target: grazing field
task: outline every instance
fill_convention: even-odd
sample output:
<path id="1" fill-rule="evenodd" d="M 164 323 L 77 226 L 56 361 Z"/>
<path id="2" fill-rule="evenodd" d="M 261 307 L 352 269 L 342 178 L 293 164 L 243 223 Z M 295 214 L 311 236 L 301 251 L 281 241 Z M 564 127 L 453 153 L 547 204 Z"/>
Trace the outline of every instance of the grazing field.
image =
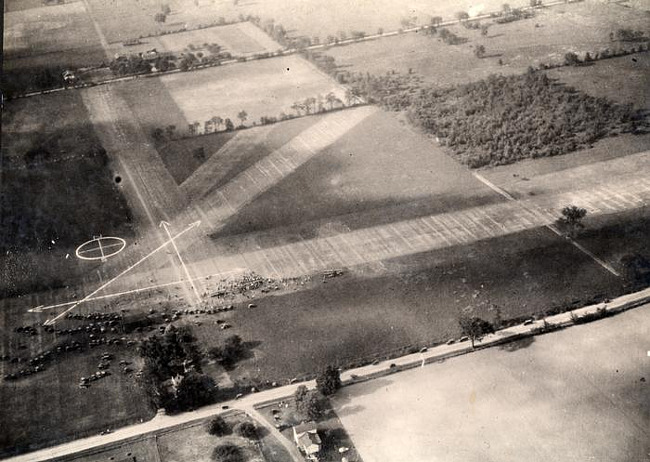
<path id="1" fill-rule="evenodd" d="M 494 24 L 489 27 L 487 36 L 482 36 L 480 30 L 469 30 L 459 26 L 448 27 L 450 31 L 469 40 L 461 45 L 445 45 L 437 35 L 427 36 L 422 32 L 391 37 L 339 47 L 332 48 L 327 51 L 344 70 L 382 74 L 391 69 L 405 74 L 410 69 L 423 76 L 432 85 L 443 87 L 482 79 L 491 74 L 504 74 L 521 73 L 531 66 L 563 62 L 566 52 L 575 52 L 581 55 L 587 52 L 594 53 L 608 48 L 612 50 L 620 46 L 631 47 L 639 44 L 610 42 L 609 33 L 625 27 L 648 32 L 648 20 L 634 10 L 622 8 L 618 5 L 593 2 L 584 2 L 557 6 L 538 11 L 536 17 L 507 24 Z M 474 55 L 474 48 L 478 45 L 485 46 L 485 57 L 480 59 Z M 625 78 L 625 72 L 620 72 L 607 75 L 611 78 Z M 592 66 L 575 72 L 592 72 Z M 629 55 L 621 60 L 632 59 Z"/>
<path id="2" fill-rule="evenodd" d="M 117 54 L 130 54 L 142 52 L 154 48 L 159 52 L 168 52 L 177 54 L 191 52 L 196 53 L 200 52 L 209 57 L 211 53 L 207 45 L 216 44 L 221 47 L 220 51 L 228 52 L 234 56 L 246 56 L 266 52 L 274 52 L 282 47 L 257 27 L 247 21 L 236 24 L 212 27 L 203 29 L 145 38 L 141 39 L 140 44 L 126 46 L 121 43 L 112 44 L 111 51 Z"/>
<path id="3" fill-rule="evenodd" d="M 405 219 L 432 213 L 439 213 L 501 200 L 501 198 L 471 176 L 470 172 L 444 154 L 437 146 L 398 123 L 392 114 L 377 111 L 345 134 L 281 182 L 264 193 L 244 209 L 220 232 L 219 236 L 261 231 L 278 227 L 289 227 L 313 234 L 318 232 L 312 227 L 333 221 L 344 228 L 356 228 Z"/>
<path id="4" fill-rule="evenodd" d="M 595 62 L 592 66 L 564 67 L 547 71 L 548 76 L 576 89 L 595 97 L 603 97 L 621 104 L 632 104 L 636 109 L 645 110 L 650 110 L 650 53 L 646 52 L 623 57 L 619 57 Z"/>
<path id="5" fill-rule="evenodd" d="M 645 347 L 649 325 L 650 306 L 646 305 L 604 320 L 482 351 L 345 388 L 333 399 L 335 408 L 365 462 L 427 462 L 432 460 L 459 461 L 519 461 L 523 458 L 532 461 L 561 460 L 604 460 L 620 462 L 646 459 L 649 449 L 650 402 L 647 398 L 648 360 Z"/>
<path id="6" fill-rule="evenodd" d="M 0 243 L 2 249 L 0 289 L 14 292 L 36 281 L 47 287 L 48 281 L 65 279 L 65 275 L 76 274 L 78 263 L 75 259 L 65 259 L 66 254 L 74 255 L 75 247 L 99 234 L 127 237 L 131 235 L 130 212 L 113 177 L 108 159 L 95 133 L 78 93 L 74 92 L 64 92 L 13 101 L 6 104 L 3 113 L 2 180 L 0 184 L 3 238 Z"/>

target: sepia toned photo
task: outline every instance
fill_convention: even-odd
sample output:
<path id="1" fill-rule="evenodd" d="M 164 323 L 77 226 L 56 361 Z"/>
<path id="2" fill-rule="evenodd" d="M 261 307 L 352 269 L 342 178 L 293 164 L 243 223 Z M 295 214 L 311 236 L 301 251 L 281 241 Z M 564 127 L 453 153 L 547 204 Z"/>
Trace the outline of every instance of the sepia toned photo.
<path id="1" fill-rule="evenodd" d="M 650 462 L 650 0 L 241 0 L 4 0 L 1 92 L 0 217 L 0 461 L 15 462 Z"/>

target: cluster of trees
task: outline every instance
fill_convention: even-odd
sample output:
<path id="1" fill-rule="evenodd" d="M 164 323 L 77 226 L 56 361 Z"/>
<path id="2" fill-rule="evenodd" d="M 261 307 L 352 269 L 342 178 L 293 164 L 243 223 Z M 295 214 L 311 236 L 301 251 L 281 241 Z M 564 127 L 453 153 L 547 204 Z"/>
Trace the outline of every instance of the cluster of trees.
<path id="1" fill-rule="evenodd" d="M 502 11 L 492 16 L 496 16 L 495 23 L 501 24 L 508 23 L 524 19 L 530 18 L 535 16 L 535 12 L 532 10 L 524 10 L 520 8 L 511 8 L 507 2 L 502 5 Z M 531 0 L 531 6 L 541 6 L 541 1 L 532 5 L 533 0 Z"/>
<path id="2" fill-rule="evenodd" d="M 170 326 L 162 336 L 155 335 L 144 340 L 139 348 L 139 352 L 144 361 L 144 365 L 140 380 L 152 403 L 157 408 L 164 408 L 168 411 L 172 412 L 189 410 L 213 402 L 217 390 L 217 386 L 212 378 L 201 373 L 201 363 L 202 355 L 196 344 L 190 329 L 186 327 L 178 328 Z"/>
<path id="3" fill-rule="evenodd" d="M 597 98 L 578 92 L 571 88 L 553 84 L 545 74 L 531 69 L 526 74 L 513 76 L 491 76 L 484 80 L 443 90 L 429 88 L 421 89 L 416 98 L 412 98 L 408 115 L 411 121 L 428 132 L 435 135 L 457 155 L 461 161 L 474 168 L 486 165 L 497 165 L 511 163 L 520 159 L 558 155 L 570 152 L 616 132 L 634 131 L 640 120 L 629 106 L 613 104 L 602 98 Z"/>
<path id="4" fill-rule="evenodd" d="M 629 28 L 621 28 L 614 32 L 610 33 L 610 40 L 614 41 L 615 39 L 621 41 L 637 41 L 648 40 L 645 36 L 645 32 L 637 30 L 633 30 Z"/>
<path id="5" fill-rule="evenodd" d="M 438 35 L 442 40 L 445 43 L 449 45 L 454 45 L 461 44 L 467 42 L 467 39 L 459 36 L 452 32 L 444 28 L 439 31 Z"/>
<path id="6" fill-rule="evenodd" d="M 340 82 L 349 84 L 349 90 L 351 98 L 363 98 L 369 103 L 378 104 L 387 109 L 392 110 L 404 110 L 409 108 L 412 103 L 412 98 L 416 97 L 422 82 L 421 78 L 414 74 L 403 75 L 392 71 L 383 75 L 377 76 L 366 73 L 360 73 L 338 74 L 344 78 L 339 78 Z"/>

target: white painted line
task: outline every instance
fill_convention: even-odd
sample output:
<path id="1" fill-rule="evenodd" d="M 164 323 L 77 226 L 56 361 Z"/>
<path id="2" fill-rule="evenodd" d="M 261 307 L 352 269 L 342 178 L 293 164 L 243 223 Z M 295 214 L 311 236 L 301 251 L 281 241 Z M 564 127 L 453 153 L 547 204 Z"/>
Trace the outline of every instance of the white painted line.
<path id="1" fill-rule="evenodd" d="M 71 307 L 52 319 L 46 321 L 45 325 L 52 325 L 59 319 L 82 303 L 83 303 L 96 294 L 111 284 L 156 253 L 165 247 L 179 237 L 195 227 L 200 225 L 200 222 L 196 222 L 191 224 L 185 229 L 168 240 L 130 266 L 89 294 L 80 300 L 74 303 Z"/>

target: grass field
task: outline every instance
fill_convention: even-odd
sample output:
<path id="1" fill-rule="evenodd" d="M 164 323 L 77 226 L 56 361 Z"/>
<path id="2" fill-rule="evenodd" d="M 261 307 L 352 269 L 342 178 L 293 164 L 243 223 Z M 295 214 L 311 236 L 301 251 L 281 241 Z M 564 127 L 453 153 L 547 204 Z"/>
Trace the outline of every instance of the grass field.
<path id="1" fill-rule="evenodd" d="M 148 406 L 146 397 L 132 377 L 124 377 L 118 370 L 113 370 L 113 375 L 97 381 L 88 389 L 80 389 L 77 384 L 81 376 L 87 376 L 96 371 L 102 351 L 98 349 L 74 354 L 74 357 L 55 362 L 39 375 L 16 381 L 0 381 L 0 403 L 3 409 L 2 422 L 3 430 L 0 436 L 0 454 L 7 455 L 17 452 L 74 438 L 96 434 L 106 429 L 137 422 L 141 419 L 149 419 L 154 416 Z M 132 360 L 132 353 L 125 349 L 116 354 L 116 361 L 125 358 Z M 3 334 L 3 343 L 8 339 Z M 111 348 L 113 354 L 116 348 Z"/>
<path id="2" fill-rule="evenodd" d="M 315 278 L 312 284 L 297 292 L 258 299 L 259 309 L 233 311 L 226 320 L 234 326 L 229 333 L 235 333 L 251 344 L 251 356 L 229 373 L 233 380 L 272 380 L 287 379 L 318 370 L 329 364 L 350 365 L 362 359 L 394 354 L 401 348 L 445 341 L 458 335 L 457 317 L 461 310 L 469 306 L 476 310 L 477 315 L 490 319 L 496 314 L 488 309 L 491 304 L 499 306 L 503 319 L 524 317 L 599 295 L 613 296 L 623 291 L 623 283 L 567 243 L 547 230 L 541 229 L 474 244 L 395 259 L 373 267 L 350 270 L 344 276 L 325 281 Z M 196 336 L 207 345 L 221 342 L 212 326 L 195 327 Z M 646 241 L 636 233 L 631 235 L 608 235 L 607 239 Z"/>
<path id="3" fill-rule="evenodd" d="M 96 235 L 119 235 L 125 237 L 131 236 L 130 214 L 125 201 L 114 181 L 109 162 L 95 133 L 78 93 L 66 92 L 8 102 L 3 113 L 2 180 L 0 188 L 3 231 L 0 288 L 13 291 L 37 281 L 45 285 L 54 278 L 61 280 L 79 270 L 76 259 L 65 259 L 66 254 L 74 255 L 74 248 Z M 32 160 L 27 162 L 28 153 L 33 153 Z"/>
<path id="4" fill-rule="evenodd" d="M 637 109 L 650 110 L 650 53 L 646 52 L 628 56 L 598 61 L 591 66 L 583 67 L 564 67 L 551 70 L 546 73 L 551 77 L 563 83 L 595 97 L 603 97 L 620 104 L 631 104 Z"/>
<path id="5" fill-rule="evenodd" d="M 497 195 L 473 178 L 468 170 L 444 154 L 438 147 L 399 123 L 392 114 L 378 111 L 359 124 L 280 183 L 263 194 L 240 213 L 220 232 L 218 236 L 234 235 L 283 227 L 313 235 L 318 233 L 318 228 L 327 222 L 336 223 L 346 230 L 404 219 L 431 213 L 439 213 L 501 200 Z"/>
<path id="6" fill-rule="evenodd" d="M 648 31 L 647 20 L 634 10 L 622 8 L 618 5 L 593 2 L 585 2 L 552 7 L 546 10 L 539 10 L 536 17 L 507 24 L 490 26 L 488 35 L 484 37 L 478 31 L 456 26 L 448 28 L 458 35 L 468 39 L 468 43 L 452 46 L 444 44 L 437 36 L 430 37 L 418 32 L 340 47 L 334 47 L 327 51 L 344 70 L 382 74 L 389 70 L 394 70 L 404 73 L 411 69 L 424 77 L 428 82 L 441 87 L 483 79 L 491 74 L 503 74 L 520 73 L 532 65 L 562 62 L 566 52 L 593 53 L 607 48 L 611 50 L 622 44 L 610 42 L 609 33 L 623 27 Z M 634 75 L 642 74 L 645 64 L 624 64 L 621 71 L 612 76 L 610 72 L 604 71 L 609 78 L 620 78 L 626 75 L 623 71 L 638 67 Z M 478 45 L 483 45 L 487 53 L 483 59 L 474 57 L 474 48 Z M 593 66 L 575 72 L 593 73 Z M 636 44 L 624 44 L 628 48 Z M 631 60 L 631 56 L 620 60 Z M 500 58 L 504 65 L 498 64 Z M 617 68 L 617 64 L 608 65 Z"/>
<path id="7" fill-rule="evenodd" d="M 141 39 L 141 44 L 125 46 L 119 43 L 112 44 L 111 51 L 117 54 L 131 54 L 145 51 L 154 48 L 159 52 L 168 52 L 177 54 L 191 52 L 201 52 L 208 57 L 211 53 L 204 44 L 218 44 L 222 51 L 230 52 L 233 56 L 246 56 L 258 53 L 278 51 L 281 47 L 257 27 L 248 22 L 212 27 L 203 29 L 145 38 Z"/>
<path id="8" fill-rule="evenodd" d="M 647 361 L 645 344 L 649 325 L 650 306 L 646 305 L 608 319 L 486 350 L 343 389 L 334 400 L 336 410 L 365 461 L 423 462 L 432 460 L 459 461 L 487 461 L 606 460 L 616 462 L 646 459 L 649 450 L 648 427 L 650 420 L 650 403 L 647 399 Z"/>

